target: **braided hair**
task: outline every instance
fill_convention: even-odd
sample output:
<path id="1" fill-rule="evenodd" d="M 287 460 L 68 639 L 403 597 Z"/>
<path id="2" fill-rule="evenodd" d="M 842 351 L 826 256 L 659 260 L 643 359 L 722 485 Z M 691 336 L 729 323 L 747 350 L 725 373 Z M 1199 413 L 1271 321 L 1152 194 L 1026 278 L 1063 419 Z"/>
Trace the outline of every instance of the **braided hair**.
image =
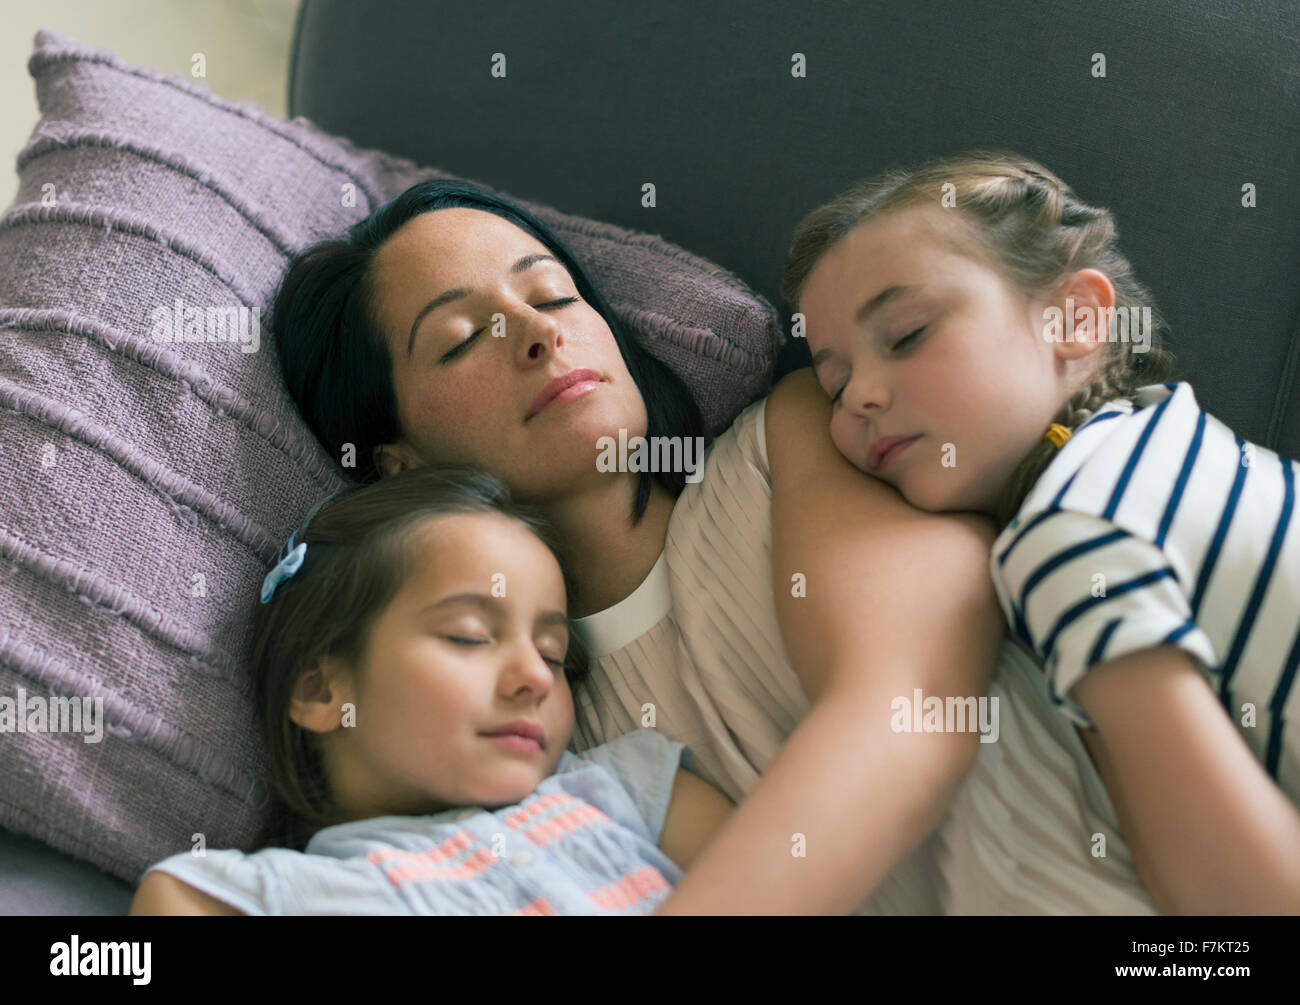
<path id="1" fill-rule="evenodd" d="M 1063 404 L 1052 421 L 1073 432 L 1109 401 L 1132 396 L 1139 387 L 1175 379 L 1177 362 L 1166 344 L 1170 334 L 1150 295 L 1119 248 L 1117 225 L 1109 210 L 1082 201 L 1069 186 L 1042 165 L 1007 150 L 973 150 L 910 169 L 892 169 L 858 183 L 809 214 L 796 229 L 783 274 L 782 295 L 794 307 L 805 282 L 822 255 L 859 224 L 888 212 L 929 203 L 950 206 L 957 211 L 950 237 L 962 253 L 981 259 L 1027 296 L 1040 296 L 1075 271 L 1091 267 L 1106 274 L 1115 288 L 1116 310 L 1142 307 L 1152 317 L 1150 345 L 1145 352 L 1134 352 L 1130 343 L 1111 338 L 1093 355 L 1096 362 L 1087 382 Z M 1008 524 L 1058 448 L 1045 437 L 1020 461 L 1005 485 L 998 509 L 1000 527 Z"/>

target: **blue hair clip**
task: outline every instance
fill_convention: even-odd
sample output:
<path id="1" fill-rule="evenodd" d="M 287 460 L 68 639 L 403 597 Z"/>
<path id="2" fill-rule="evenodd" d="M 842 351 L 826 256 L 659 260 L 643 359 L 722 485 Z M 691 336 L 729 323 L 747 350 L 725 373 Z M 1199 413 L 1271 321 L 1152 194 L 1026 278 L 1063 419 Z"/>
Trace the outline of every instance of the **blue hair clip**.
<path id="1" fill-rule="evenodd" d="M 271 599 L 279 585 L 291 578 L 302 566 L 305 556 L 307 546 L 305 542 L 300 543 L 286 554 L 285 551 L 292 546 L 293 534 L 282 551 L 281 556 L 275 567 L 264 578 L 261 590 L 261 603 L 265 604 Z"/>
<path id="2" fill-rule="evenodd" d="M 307 548 L 306 542 L 293 545 L 299 530 L 295 530 L 290 536 L 286 544 L 281 550 L 277 563 L 264 578 L 261 590 L 261 603 L 268 603 L 278 587 L 298 572 L 303 565 Z M 304 519 L 302 527 L 306 526 L 321 508 L 338 494 L 338 490 L 317 502 Z"/>

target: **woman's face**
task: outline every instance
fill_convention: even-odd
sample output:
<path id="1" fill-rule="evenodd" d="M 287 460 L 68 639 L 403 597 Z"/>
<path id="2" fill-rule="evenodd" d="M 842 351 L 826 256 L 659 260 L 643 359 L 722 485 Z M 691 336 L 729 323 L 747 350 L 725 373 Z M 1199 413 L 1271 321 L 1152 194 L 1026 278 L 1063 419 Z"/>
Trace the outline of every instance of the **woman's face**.
<path id="1" fill-rule="evenodd" d="M 403 439 L 377 450 L 377 462 L 384 475 L 434 462 L 473 463 L 500 476 L 520 498 L 536 502 L 573 493 L 581 479 L 597 479 L 597 440 L 625 428 L 629 437 L 646 434 L 647 410 L 606 321 L 581 298 L 569 273 L 537 239 L 496 214 L 473 209 L 455 208 L 422 213 L 398 229 L 378 252 L 374 264 L 374 299 L 390 354 Z M 593 371 L 598 381 L 576 396 L 564 396 L 532 415 L 534 401 L 550 381 L 580 368 Z"/>
<path id="2" fill-rule="evenodd" d="M 888 213 L 860 224 L 822 256 L 808 277 L 799 299 L 818 382 L 833 400 L 830 433 L 836 448 L 859 469 L 896 487 L 913 506 L 930 511 L 971 510 L 995 513 L 999 494 L 1019 462 L 1041 437 L 1068 393 L 1067 378 L 1074 373 L 1059 356 L 1069 354 L 1042 337 L 1044 304 L 1025 299 L 981 260 L 961 252 L 952 240 L 950 209 L 918 207 Z M 890 437 L 914 438 L 910 444 L 880 456 Z"/>
<path id="3" fill-rule="evenodd" d="M 420 529 L 412 573 L 371 629 L 361 667 L 355 671 L 329 662 L 332 687 L 305 722 L 320 726 L 324 762 L 335 798 L 355 817 L 392 814 L 424 815 L 455 806 L 498 806 L 519 803 L 552 773 L 571 736 L 574 722 L 572 696 L 562 666 L 569 642 L 564 578 L 551 551 L 518 521 L 495 514 L 455 514 L 434 519 Z M 521 720 L 539 727 L 543 736 L 537 746 L 484 735 Z M 345 701 L 355 705 L 355 724 L 339 726 L 339 709 Z"/>

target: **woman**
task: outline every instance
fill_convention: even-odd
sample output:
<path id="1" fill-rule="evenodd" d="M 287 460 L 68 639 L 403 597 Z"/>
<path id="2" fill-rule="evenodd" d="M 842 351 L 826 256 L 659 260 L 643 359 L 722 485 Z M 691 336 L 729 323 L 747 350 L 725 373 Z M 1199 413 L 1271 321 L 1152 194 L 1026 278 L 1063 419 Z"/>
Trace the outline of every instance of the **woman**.
<path id="1" fill-rule="evenodd" d="M 985 562 L 994 529 L 974 516 L 923 514 L 846 464 L 828 439 L 826 398 L 807 373 L 792 374 L 712 445 L 703 481 L 687 485 L 682 473 L 605 473 L 594 463 L 601 436 L 699 435 L 699 416 L 680 381 L 630 340 L 561 243 L 532 215 L 462 184 L 437 181 L 417 185 L 355 226 L 348 240 L 319 245 L 293 265 L 272 315 L 287 385 L 316 436 L 341 459 L 354 454 L 363 480 L 441 461 L 478 464 L 501 477 L 518 497 L 539 505 L 556 528 L 574 581 L 571 605 L 595 657 L 589 689 L 579 702 L 574 746 L 580 751 L 637 728 L 652 727 L 692 748 L 702 773 L 741 805 L 658 913 L 845 913 L 854 909 L 926 914 L 942 907 L 932 833 L 983 745 L 976 733 L 895 730 L 898 699 L 984 696 L 1003 633 Z M 557 396 L 554 379 L 567 376 L 573 385 Z"/>

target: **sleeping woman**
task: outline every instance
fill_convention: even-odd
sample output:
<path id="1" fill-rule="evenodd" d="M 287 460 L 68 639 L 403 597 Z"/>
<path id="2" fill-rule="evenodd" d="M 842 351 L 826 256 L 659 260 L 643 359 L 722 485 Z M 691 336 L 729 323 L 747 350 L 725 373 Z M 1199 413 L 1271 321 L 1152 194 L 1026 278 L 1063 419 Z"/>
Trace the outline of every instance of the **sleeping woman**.
<path id="1" fill-rule="evenodd" d="M 792 374 L 743 411 L 709 449 L 702 480 L 687 482 L 683 472 L 601 472 L 594 461 L 601 436 L 701 435 L 701 419 L 682 382 L 629 337 L 562 243 L 530 213 L 460 182 L 420 182 L 355 226 L 346 239 L 320 244 L 296 260 L 276 300 L 273 323 L 287 386 L 317 438 L 337 457 L 352 445 L 364 481 L 435 463 L 467 463 L 486 469 L 546 515 L 572 578 L 570 612 L 591 656 L 590 676 L 576 693 L 572 749 L 579 753 L 648 727 L 694 752 L 693 770 L 739 804 L 657 914 L 1033 912 L 1142 913 L 1152 910 L 1079 739 L 1051 709 L 1033 662 L 1005 636 L 986 558 L 996 529 L 980 515 L 924 512 L 844 460 L 828 436 L 830 404 L 809 371 Z M 997 742 L 973 729 L 900 729 L 899 701 L 954 703 L 986 696 L 999 699 Z M 1097 833 L 1110 840 L 1104 858 L 1092 854 Z"/>

